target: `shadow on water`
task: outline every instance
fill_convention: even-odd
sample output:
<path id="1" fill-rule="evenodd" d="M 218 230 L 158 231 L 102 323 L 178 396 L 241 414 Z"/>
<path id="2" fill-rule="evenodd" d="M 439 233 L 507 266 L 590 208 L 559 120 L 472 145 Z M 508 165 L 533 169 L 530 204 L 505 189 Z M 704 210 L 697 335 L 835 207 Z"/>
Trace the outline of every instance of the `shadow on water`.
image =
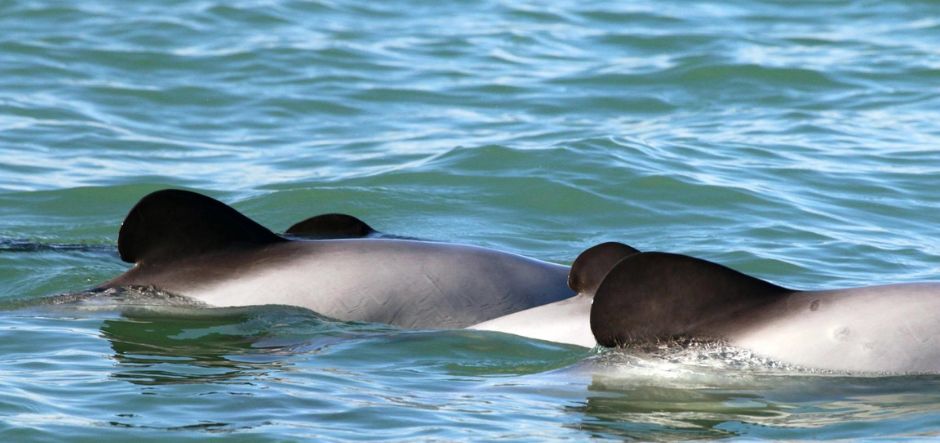
<path id="1" fill-rule="evenodd" d="M 583 413 L 585 417 L 579 428 L 594 434 L 649 441 L 661 440 L 717 438 L 735 436 L 734 432 L 721 428 L 730 418 L 753 417 L 780 414 L 773 406 L 762 404 L 760 394 L 730 391 L 719 389 L 702 389 L 655 386 L 627 386 L 601 378 L 595 378 L 588 388 L 588 395 L 583 405 L 569 408 L 573 412 Z"/>
<path id="2" fill-rule="evenodd" d="M 125 309 L 120 318 L 103 320 L 101 334 L 109 341 L 118 365 L 113 377 L 139 384 L 208 383 L 244 382 L 280 371 L 297 362 L 304 362 L 312 371 L 314 367 L 356 367 L 359 371 L 414 370 L 458 376 L 495 376 L 532 374 L 568 366 L 581 360 L 588 354 L 583 348 L 538 341 L 510 335 L 458 330 L 430 331 L 403 330 L 383 325 L 350 323 L 334 321 L 302 308 L 269 305 L 240 308 L 195 308 Z"/>
<path id="3" fill-rule="evenodd" d="M 245 382 L 285 368 L 299 355 L 318 352 L 328 346 L 368 332 L 368 327 L 334 321 L 302 308 L 274 305 L 232 308 L 180 307 L 171 306 L 123 308 L 120 318 L 103 320 L 101 335 L 109 341 L 118 365 L 113 374 L 114 378 L 145 385 L 191 383 L 234 383 Z"/>
<path id="4" fill-rule="evenodd" d="M 377 334 L 348 347 L 337 348 L 324 357 L 334 364 L 370 369 L 405 369 L 458 377 L 480 377 L 521 375 L 534 374 L 566 367 L 583 360 L 590 353 L 585 348 L 530 339 L 514 335 L 484 331 L 462 330 L 409 330 L 395 329 L 382 334 Z"/>
<path id="5" fill-rule="evenodd" d="M 633 361 L 634 366 L 625 365 L 623 359 L 617 358 L 614 366 L 608 361 L 595 368 L 583 402 L 565 409 L 584 415 L 577 428 L 597 436 L 650 441 L 665 441 L 738 437 L 777 439 L 804 439 L 810 431 L 815 438 L 849 439 L 876 436 L 880 429 L 890 429 L 893 436 L 906 429 L 912 435 L 936 435 L 940 430 L 940 423 L 923 421 L 940 409 L 940 375 L 898 376 L 857 376 L 816 373 L 786 369 L 762 370 L 658 361 Z"/>
<path id="6" fill-rule="evenodd" d="M 240 382 L 282 370 L 300 361 L 310 370 L 332 367 L 356 368 L 364 373 L 415 370 L 449 376 L 478 377 L 534 374 L 570 366 L 592 354 L 589 350 L 575 346 L 529 339 L 509 334 L 463 330 L 406 330 L 387 325 L 336 321 L 301 307 L 274 305 L 219 308 L 207 306 L 195 300 L 147 287 L 125 287 L 65 294 L 50 297 L 5 301 L 0 309 L 33 309 L 67 315 L 101 315 L 100 336 L 108 341 L 117 363 L 113 377 L 139 384 L 162 384 Z"/>

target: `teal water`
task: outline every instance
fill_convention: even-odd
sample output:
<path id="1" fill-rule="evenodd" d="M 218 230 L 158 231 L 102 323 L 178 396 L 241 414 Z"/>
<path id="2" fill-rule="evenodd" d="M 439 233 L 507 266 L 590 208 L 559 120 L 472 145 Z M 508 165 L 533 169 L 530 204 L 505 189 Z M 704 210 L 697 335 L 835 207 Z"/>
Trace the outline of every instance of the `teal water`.
<path id="1" fill-rule="evenodd" d="M 154 441 L 535 440 L 751 438 L 791 439 L 936 436 L 940 431 L 940 376 L 858 376 L 797 370 L 720 349 L 646 355 L 603 352 L 491 333 L 459 331 L 405 331 L 383 326 L 333 322 L 301 309 L 278 307 L 120 312 L 112 306 L 39 306 L 42 296 L 81 290 L 126 270 L 113 247 L 122 216 L 147 191 L 180 186 L 214 195 L 277 231 L 318 212 L 352 212 L 384 232 L 485 246 L 566 264 L 588 245 L 616 239 L 645 250 L 666 250 L 704 257 L 787 286 L 810 289 L 940 279 L 940 3 L 932 1 L 876 1 L 610 2 L 317 2 L 273 1 L 66 2 L 0 1 L 0 302 L 11 308 L 0 313 L 0 440 L 7 441 Z"/>

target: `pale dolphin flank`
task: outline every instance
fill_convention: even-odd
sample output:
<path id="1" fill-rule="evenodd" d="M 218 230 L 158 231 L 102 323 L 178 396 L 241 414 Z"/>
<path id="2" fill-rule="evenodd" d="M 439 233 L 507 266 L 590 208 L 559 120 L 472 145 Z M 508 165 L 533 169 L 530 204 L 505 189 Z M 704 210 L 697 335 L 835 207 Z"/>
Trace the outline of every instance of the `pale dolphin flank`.
<path id="1" fill-rule="evenodd" d="M 572 265 L 569 275 L 569 287 L 577 293 L 574 297 L 521 311 L 481 323 L 470 327 L 474 329 L 510 333 L 527 337 L 588 347 L 593 347 L 596 343 L 590 328 L 590 313 L 594 294 L 609 270 L 622 259 L 640 251 L 621 243 L 608 242 L 597 245 L 582 252 Z"/>
<path id="2" fill-rule="evenodd" d="M 784 288 L 711 262 L 677 254 L 646 252 L 627 257 L 611 269 L 597 290 L 591 312 L 591 327 L 599 345 L 611 347 L 684 337 L 715 338 L 783 362 L 819 369 L 896 373 L 940 371 L 940 283 L 903 284 L 820 291 L 801 291 Z"/>
<path id="3" fill-rule="evenodd" d="M 135 264 L 129 271 L 98 287 L 149 286 L 217 306 L 276 304 L 300 306 L 340 320 L 386 323 L 406 327 L 458 328 L 571 297 L 575 293 L 566 286 L 569 268 L 487 248 L 403 239 L 368 238 L 376 232 L 353 216 L 331 215 L 307 220 L 288 229 L 291 239 L 279 236 L 219 201 L 200 194 L 179 190 L 162 190 L 144 197 L 129 213 L 119 232 L 118 249 L 122 260 Z M 312 238 L 330 238 L 325 240 L 305 240 Z"/>

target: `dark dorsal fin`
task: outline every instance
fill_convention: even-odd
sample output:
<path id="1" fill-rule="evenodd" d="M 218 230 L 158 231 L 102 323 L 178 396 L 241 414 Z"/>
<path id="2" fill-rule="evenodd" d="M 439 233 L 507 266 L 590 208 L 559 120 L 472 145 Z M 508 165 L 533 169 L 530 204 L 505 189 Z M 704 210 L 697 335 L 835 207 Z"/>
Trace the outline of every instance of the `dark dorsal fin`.
<path id="1" fill-rule="evenodd" d="M 292 225 L 285 233 L 289 235 L 308 238 L 325 239 L 358 238 L 365 237 L 377 232 L 363 221 L 351 215 L 336 213 L 318 215 Z"/>
<path id="2" fill-rule="evenodd" d="M 587 249 L 578 256 L 571 266 L 568 279 L 568 286 L 577 293 L 589 294 L 593 295 L 609 271 L 621 260 L 640 251 L 622 243 L 616 242 L 605 242 Z"/>
<path id="3" fill-rule="evenodd" d="M 784 295 L 793 291 L 747 275 L 718 264 L 683 255 L 655 252 L 635 254 L 619 262 L 608 274 L 596 292 L 592 306 L 590 322 L 593 334 L 600 345 L 610 347 L 632 343 L 665 339 L 698 333 L 704 334 L 721 329 L 722 321 L 743 321 L 747 310 L 769 303 Z"/>
<path id="4" fill-rule="evenodd" d="M 287 241 L 227 205 L 205 195 L 183 190 L 168 189 L 154 192 L 142 198 L 130 211 L 120 229 L 118 241 L 118 249 L 122 260 L 132 263 L 154 262 L 198 255 L 239 245 L 259 245 Z"/>

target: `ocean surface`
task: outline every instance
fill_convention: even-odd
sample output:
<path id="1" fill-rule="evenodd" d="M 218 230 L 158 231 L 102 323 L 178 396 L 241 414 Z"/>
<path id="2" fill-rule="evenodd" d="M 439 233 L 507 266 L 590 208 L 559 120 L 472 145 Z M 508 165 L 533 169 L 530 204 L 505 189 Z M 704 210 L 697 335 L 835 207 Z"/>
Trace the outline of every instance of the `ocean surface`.
<path id="1" fill-rule="evenodd" d="M 132 204 L 150 191 L 170 187 L 200 191 L 221 199 L 277 232 L 312 214 L 347 211 L 386 233 L 494 248 L 566 265 L 588 246 L 615 239 L 639 248 L 696 255 L 785 286 L 810 289 L 940 280 L 940 3 L 928 0 L 679 2 L 371 1 L 0 1 L 0 398 L 0 441 L 486 441 L 920 438 L 940 436 L 940 375 L 836 374 L 796 368 L 719 346 L 625 352 L 588 349 L 487 332 L 403 330 L 376 324 L 342 323 L 291 307 L 133 309 L 107 298 L 80 305 L 50 305 L 48 296 L 85 290 L 126 270 L 114 247 L 119 226 Z"/>

